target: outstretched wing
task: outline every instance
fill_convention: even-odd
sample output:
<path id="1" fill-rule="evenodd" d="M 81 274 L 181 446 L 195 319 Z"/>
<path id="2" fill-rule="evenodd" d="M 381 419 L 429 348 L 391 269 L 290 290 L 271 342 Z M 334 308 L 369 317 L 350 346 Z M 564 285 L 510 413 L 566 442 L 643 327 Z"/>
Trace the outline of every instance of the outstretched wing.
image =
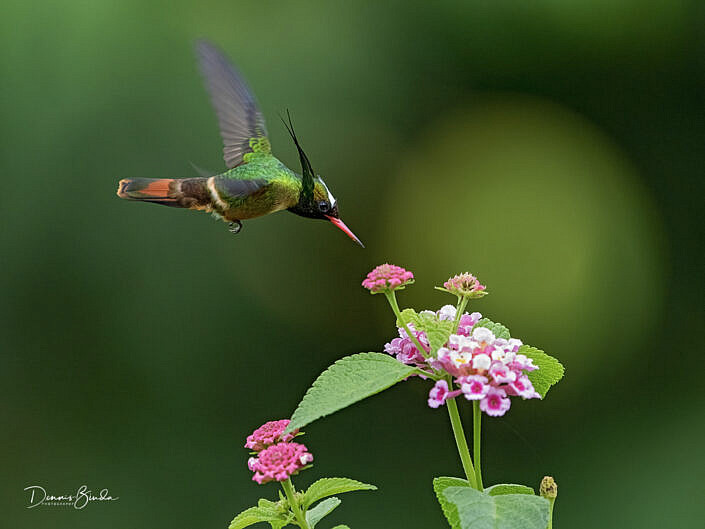
<path id="1" fill-rule="evenodd" d="M 224 145 L 224 159 L 227 167 L 231 168 L 243 163 L 243 155 L 256 149 L 269 150 L 269 145 L 266 139 L 267 134 L 264 117 L 258 107 L 255 99 L 243 78 L 218 48 L 203 39 L 196 42 L 196 51 L 207 89 L 210 94 L 213 105 L 218 118 L 220 130 Z"/>

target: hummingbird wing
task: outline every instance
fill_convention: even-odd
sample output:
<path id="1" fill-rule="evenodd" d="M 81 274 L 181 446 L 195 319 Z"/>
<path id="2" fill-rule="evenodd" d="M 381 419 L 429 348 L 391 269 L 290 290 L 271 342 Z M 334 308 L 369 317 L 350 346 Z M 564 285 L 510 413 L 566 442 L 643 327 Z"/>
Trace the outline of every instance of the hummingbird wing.
<path id="1" fill-rule="evenodd" d="M 267 133 L 264 117 L 258 107 L 255 99 L 244 79 L 219 49 L 207 41 L 199 40 L 196 44 L 196 50 L 204 80 L 219 122 L 219 126 L 224 146 L 224 159 L 227 167 L 232 168 L 242 163 L 244 154 L 254 151 L 249 140 L 256 139 L 266 139 Z M 256 143 L 258 150 L 269 150 L 269 141 L 260 141 Z"/>

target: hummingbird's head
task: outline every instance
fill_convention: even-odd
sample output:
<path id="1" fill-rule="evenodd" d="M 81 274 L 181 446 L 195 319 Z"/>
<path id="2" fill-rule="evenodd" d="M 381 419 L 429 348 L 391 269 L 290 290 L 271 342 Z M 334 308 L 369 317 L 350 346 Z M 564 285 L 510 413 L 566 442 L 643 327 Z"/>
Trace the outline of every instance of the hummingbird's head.
<path id="1" fill-rule="evenodd" d="M 308 218 L 328 220 L 344 232 L 353 240 L 364 248 L 363 244 L 339 217 L 338 205 L 336 200 L 321 177 L 315 174 L 308 158 L 298 142 L 289 114 L 287 110 L 288 124 L 282 119 L 298 150 L 302 169 L 302 187 L 297 204 L 289 209 L 292 213 Z"/>
<path id="2" fill-rule="evenodd" d="M 288 210 L 298 215 L 314 219 L 327 220 L 346 233 L 350 238 L 364 248 L 363 244 L 339 217 L 338 203 L 321 177 L 317 175 L 314 180 L 313 192 L 311 194 L 304 192 L 303 185 L 298 204 Z"/>

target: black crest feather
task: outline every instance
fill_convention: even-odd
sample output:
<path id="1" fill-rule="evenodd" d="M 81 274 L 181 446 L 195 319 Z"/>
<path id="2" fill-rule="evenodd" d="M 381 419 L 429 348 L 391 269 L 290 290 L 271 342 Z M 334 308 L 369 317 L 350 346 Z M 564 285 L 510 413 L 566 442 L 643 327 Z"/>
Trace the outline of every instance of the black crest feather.
<path id="1" fill-rule="evenodd" d="M 310 204 L 313 202 L 314 190 L 314 172 L 311 164 L 306 154 L 303 150 L 296 135 L 290 114 L 288 108 L 286 112 L 287 115 L 288 123 L 281 115 L 280 118 L 284 124 L 293 140 L 298 151 L 302 170 L 302 188 L 300 200 L 300 204 Z"/>

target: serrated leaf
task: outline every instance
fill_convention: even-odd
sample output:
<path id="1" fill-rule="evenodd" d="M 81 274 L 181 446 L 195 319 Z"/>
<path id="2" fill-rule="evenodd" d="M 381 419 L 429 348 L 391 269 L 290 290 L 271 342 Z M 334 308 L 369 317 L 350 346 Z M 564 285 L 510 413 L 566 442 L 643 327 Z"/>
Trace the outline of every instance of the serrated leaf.
<path id="1" fill-rule="evenodd" d="M 536 496 L 525 494 L 512 494 L 492 496 L 468 487 L 450 487 L 445 489 L 443 493 L 445 497 L 457 510 L 460 529 L 546 529 L 549 517 L 549 503 L 546 499 Z"/>
<path id="2" fill-rule="evenodd" d="M 291 431 L 302 427 L 314 421 L 382 391 L 390 387 L 411 375 L 415 372 L 415 368 L 403 364 L 387 354 L 377 353 L 361 353 L 340 359 L 322 373 L 308 390 L 294 412 L 286 431 Z"/>
<path id="3" fill-rule="evenodd" d="M 446 344 L 453 330 L 453 322 L 446 320 L 438 320 L 435 316 L 430 318 L 424 318 L 424 320 L 417 328 L 424 331 L 428 339 L 432 355 L 436 354 L 439 348 Z"/>
<path id="4" fill-rule="evenodd" d="M 551 387 L 557 383 L 564 375 L 565 369 L 557 359 L 534 347 L 525 344 L 520 346 L 518 352 L 525 355 L 533 360 L 533 362 L 539 369 L 529 372 L 528 377 L 535 389 L 543 398 Z"/>
<path id="5" fill-rule="evenodd" d="M 497 484 L 490 487 L 484 489 L 484 493 L 494 496 L 509 494 L 522 494 L 535 495 L 535 491 L 530 487 L 522 485 L 516 484 Z"/>
<path id="6" fill-rule="evenodd" d="M 315 525 L 322 519 L 335 509 L 342 502 L 336 497 L 332 497 L 322 501 L 306 512 L 306 520 L 311 529 L 314 529 Z"/>
<path id="7" fill-rule="evenodd" d="M 452 529 L 460 529 L 460 521 L 456 506 L 447 500 L 443 494 L 444 490 L 450 487 L 471 487 L 468 481 L 460 478 L 450 477 L 438 477 L 433 479 L 433 488 L 443 512 Z"/>
<path id="8" fill-rule="evenodd" d="M 492 321 L 487 318 L 483 318 L 477 322 L 473 328 L 482 327 L 487 328 L 492 331 L 496 338 L 502 338 L 507 340 L 511 338 L 510 332 L 508 328 L 501 323 L 497 323 Z"/>
<path id="9" fill-rule="evenodd" d="M 258 500 L 258 507 L 262 508 L 263 509 L 268 509 L 277 510 L 278 508 L 278 504 L 269 500 L 263 498 Z"/>
<path id="10" fill-rule="evenodd" d="M 303 506 L 306 508 L 315 502 L 326 497 L 347 492 L 361 490 L 377 490 L 376 486 L 368 484 L 349 478 L 322 478 L 313 483 L 305 492 L 303 498 Z"/>
<path id="11" fill-rule="evenodd" d="M 286 519 L 284 515 L 273 511 L 269 509 L 263 509 L 259 507 L 252 507 L 247 509 L 236 516 L 229 525 L 229 529 L 241 529 L 259 522 L 265 522 L 282 521 L 286 522 Z"/>
<path id="12" fill-rule="evenodd" d="M 414 309 L 408 308 L 401 311 L 401 315 L 405 322 L 400 321 L 398 318 L 396 322 L 397 327 L 403 327 L 403 323 L 412 323 L 415 327 L 418 322 L 419 316 L 417 312 Z"/>

